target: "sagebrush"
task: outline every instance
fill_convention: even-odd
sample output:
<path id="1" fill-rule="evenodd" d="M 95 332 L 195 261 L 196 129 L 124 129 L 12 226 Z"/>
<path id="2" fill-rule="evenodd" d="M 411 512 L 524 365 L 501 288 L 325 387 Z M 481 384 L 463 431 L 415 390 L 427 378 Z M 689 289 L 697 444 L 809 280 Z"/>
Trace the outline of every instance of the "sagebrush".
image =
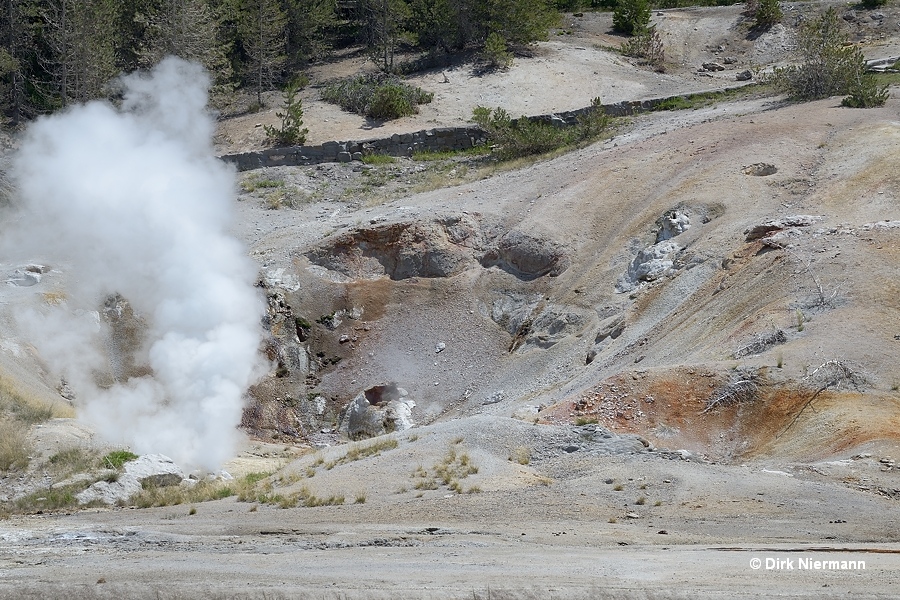
<path id="1" fill-rule="evenodd" d="M 394 119 L 418 113 L 418 106 L 432 102 L 434 94 L 403 82 L 398 76 L 379 73 L 380 74 L 363 75 L 339 81 L 327 86 L 322 92 L 322 99 L 339 106 L 346 111 L 363 115 L 373 119 L 384 120 Z"/>

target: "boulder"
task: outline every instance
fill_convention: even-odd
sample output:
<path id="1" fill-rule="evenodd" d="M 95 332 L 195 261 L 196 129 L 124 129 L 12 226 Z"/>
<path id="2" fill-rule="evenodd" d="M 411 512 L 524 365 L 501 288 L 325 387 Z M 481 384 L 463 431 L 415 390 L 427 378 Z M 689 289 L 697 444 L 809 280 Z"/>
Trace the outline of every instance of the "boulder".
<path id="1" fill-rule="evenodd" d="M 361 439 L 383 435 L 395 431 L 401 431 L 412 428 L 414 424 L 411 413 L 416 403 L 407 397 L 407 392 L 393 383 L 371 387 L 359 394 L 347 405 L 338 430 L 351 439 Z"/>
<path id="2" fill-rule="evenodd" d="M 738 81 L 748 81 L 752 79 L 753 75 L 750 70 L 745 70 L 740 72 L 735 75 L 735 79 Z"/>

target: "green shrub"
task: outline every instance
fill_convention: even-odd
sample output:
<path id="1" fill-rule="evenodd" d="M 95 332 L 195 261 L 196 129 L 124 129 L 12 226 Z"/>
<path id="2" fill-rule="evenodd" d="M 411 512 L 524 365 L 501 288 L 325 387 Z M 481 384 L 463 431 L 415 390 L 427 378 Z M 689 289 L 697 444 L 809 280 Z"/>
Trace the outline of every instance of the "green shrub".
<path id="1" fill-rule="evenodd" d="M 849 90 L 850 94 L 842 100 L 842 105 L 847 107 L 856 108 L 870 108 L 883 106 L 889 97 L 888 86 L 879 84 L 873 74 L 859 74 L 858 79 L 852 84 Z"/>
<path id="2" fill-rule="evenodd" d="M 505 110 L 498 107 L 492 111 L 485 107 L 476 107 L 473 112 L 473 121 L 486 132 L 490 141 L 495 147 L 495 153 L 501 160 L 545 153 L 581 141 L 589 140 L 598 137 L 609 125 L 609 118 L 603 110 L 599 97 L 592 100 L 592 108 L 578 117 L 576 126 L 558 126 L 541 120 L 530 120 L 526 116 L 514 121 Z"/>
<path id="3" fill-rule="evenodd" d="M 283 95 L 283 112 L 275 113 L 281 120 L 281 128 L 277 128 L 267 125 L 264 129 L 268 139 L 280 145 L 301 145 L 305 143 L 308 129 L 303 127 L 302 115 L 303 117 L 302 100 L 297 96 L 304 83 L 303 81 L 294 81 L 286 88 Z"/>
<path id="4" fill-rule="evenodd" d="M 486 62 L 488 68 L 495 69 L 507 69 L 512 64 L 513 58 L 512 54 L 507 50 L 507 41 L 499 34 L 493 31 L 486 39 L 484 48 L 481 54 L 481 58 Z"/>
<path id="5" fill-rule="evenodd" d="M 418 105 L 429 103 L 433 100 L 433 94 L 404 83 L 398 76 L 381 74 L 364 75 L 336 82 L 326 87 L 322 93 L 322 99 L 339 106 L 344 110 L 380 120 L 389 120 L 418 113 Z"/>
<path id="6" fill-rule="evenodd" d="M 849 37 L 843 28 L 842 22 L 834 8 L 830 8 L 817 19 L 804 23 L 799 30 L 798 45 L 804 60 L 802 64 L 776 70 L 774 77 L 774 82 L 796 100 L 812 100 L 837 95 L 850 94 L 846 105 L 866 107 L 882 105 L 887 98 L 886 89 L 865 73 L 866 66 L 864 57 L 859 49 L 849 45 Z"/>
<path id="7" fill-rule="evenodd" d="M 861 4 L 863 8 L 870 9 L 874 9 L 883 6 L 887 4 L 887 0 L 861 0 Z"/>
<path id="8" fill-rule="evenodd" d="M 758 0 L 754 13 L 755 27 L 762 29 L 768 29 L 781 21 L 783 17 L 783 13 L 778 0 Z"/>
<path id="9" fill-rule="evenodd" d="M 616 31 L 629 35 L 635 35 L 645 30 L 650 22 L 651 14 L 650 4 L 648 0 L 618 0 L 613 16 L 613 26 Z"/>
<path id="10" fill-rule="evenodd" d="M 389 120 L 414 114 L 418 111 L 412 99 L 401 84 L 387 84 L 376 87 L 366 111 L 368 117 L 379 120 Z"/>

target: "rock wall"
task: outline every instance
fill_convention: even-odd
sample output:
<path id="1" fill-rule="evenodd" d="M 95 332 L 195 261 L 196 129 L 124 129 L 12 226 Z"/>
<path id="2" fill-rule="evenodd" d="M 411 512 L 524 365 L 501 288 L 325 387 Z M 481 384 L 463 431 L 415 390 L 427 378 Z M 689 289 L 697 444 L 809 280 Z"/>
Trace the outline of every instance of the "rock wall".
<path id="1" fill-rule="evenodd" d="M 485 133 L 475 125 L 455 128 L 436 128 L 411 133 L 395 134 L 388 138 L 359 141 L 332 141 L 316 146 L 301 146 L 277 148 L 255 152 L 221 156 L 222 159 L 235 165 L 240 172 L 265 167 L 309 165 L 330 162 L 350 162 L 354 160 L 361 160 L 364 154 L 385 154 L 393 156 L 410 156 L 415 152 L 460 150 L 486 143 Z"/>
<path id="2" fill-rule="evenodd" d="M 267 167 L 311 165 L 329 162 L 349 162 L 362 159 L 364 154 L 384 154 L 394 156 L 411 156 L 414 152 L 427 151 L 439 152 L 464 149 L 487 143 L 486 133 L 476 125 L 436 128 L 409 133 L 395 134 L 387 138 L 352 141 L 331 141 L 315 146 L 299 146 L 275 148 L 261 151 L 220 156 L 225 161 L 234 164 L 239 171 L 244 171 Z M 621 102 L 602 106 L 606 114 L 614 117 L 625 116 L 652 110 L 662 103 L 691 95 L 679 95 L 664 98 Z M 546 115 L 527 117 L 531 120 L 546 122 L 560 126 L 575 125 L 579 116 L 593 108 L 589 107 Z M 706 92 L 724 92 L 734 88 Z"/>

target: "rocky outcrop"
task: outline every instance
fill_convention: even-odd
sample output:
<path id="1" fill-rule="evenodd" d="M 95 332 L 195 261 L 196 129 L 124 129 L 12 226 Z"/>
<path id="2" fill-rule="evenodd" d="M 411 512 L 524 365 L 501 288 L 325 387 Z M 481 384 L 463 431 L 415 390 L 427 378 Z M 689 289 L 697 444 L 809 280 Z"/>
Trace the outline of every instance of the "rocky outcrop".
<path id="1" fill-rule="evenodd" d="M 676 237 L 690 228 L 690 218 L 685 212 L 678 210 L 672 210 L 656 221 L 656 224 L 659 228 L 656 237 L 657 243 Z"/>
<path id="2" fill-rule="evenodd" d="M 95 502 L 101 502 L 109 505 L 126 501 L 145 487 L 164 487 L 176 485 L 180 485 L 184 479 L 184 473 L 171 459 L 161 454 L 143 455 L 137 459 L 125 463 L 123 472 L 118 474 L 113 480 L 97 482 L 76 496 L 79 503 L 84 504 Z"/>
<path id="3" fill-rule="evenodd" d="M 415 277 L 450 277 L 462 271 L 472 263 L 473 249 L 480 245 L 481 235 L 479 223 L 467 215 L 428 222 L 399 222 L 358 229 L 338 236 L 328 243 L 304 254 L 312 263 L 352 278 L 371 279 L 387 275 L 390 279 L 399 280 Z"/>
<path id="4" fill-rule="evenodd" d="M 666 240 L 647 247 L 639 251 L 628 267 L 626 273 L 617 281 L 616 290 L 621 293 L 631 291 L 638 287 L 641 283 L 654 281 L 662 277 L 672 269 L 676 256 L 681 249 L 680 245 L 671 240 Z"/>
<path id="5" fill-rule="evenodd" d="M 794 228 L 803 227 L 807 227 L 823 220 L 823 216 L 807 215 L 794 215 L 770 220 L 745 230 L 745 239 L 749 242 L 769 236 L 777 232 Z"/>
<path id="6" fill-rule="evenodd" d="M 413 427 L 412 410 L 415 406 L 415 402 L 408 398 L 408 392 L 392 383 L 370 387 L 356 396 L 347 406 L 338 431 L 351 439 L 362 439 L 379 436 L 395 431 L 402 431 Z"/>
<path id="7" fill-rule="evenodd" d="M 312 264 L 354 279 L 373 279 L 386 276 L 396 281 L 414 277 L 435 278 L 451 277 L 477 264 L 476 258 L 484 268 L 498 267 L 522 280 L 529 281 L 546 275 L 557 276 L 568 268 L 570 262 L 565 246 L 547 237 L 515 230 L 503 232 L 483 228 L 479 219 L 472 215 L 464 214 L 460 216 L 447 217 L 428 222 L 417 221 L 388 223 L 358 229 L 342 234 L 304 254 Z"/>
<path id="8" fill-rule="evenodd" d="M 482 266 L 489 267 L 497 266 L 523 280 L 530 280 L 546 275 L 553 277 L 557 276 L 568 268 L 570 261 L 563 245 L 544 237 L 539 237 L 514 230 L 506 233 L 498 241 L 495 247 L 489 250 L 481 259 Z"/>

